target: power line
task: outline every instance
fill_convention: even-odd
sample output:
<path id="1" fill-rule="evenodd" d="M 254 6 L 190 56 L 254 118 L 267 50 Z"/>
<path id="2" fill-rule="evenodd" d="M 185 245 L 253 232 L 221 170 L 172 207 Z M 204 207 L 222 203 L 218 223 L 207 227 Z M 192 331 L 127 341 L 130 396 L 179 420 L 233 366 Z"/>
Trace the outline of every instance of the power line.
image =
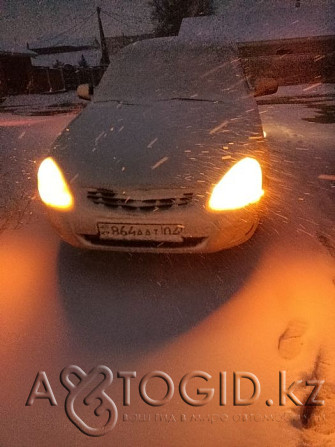
<path id="1" fill-rule="evenodd" d="M 95 15 L 95 10 L 94 12 L 84 19 L 83 19 L 78 23 L 64 30 L 58 34 L 54 36 L 50 37 L 49 41 L 51 42 L 56 40 L 66 34 L 67 34 L 72 31 L 73 32 L 79 28 L 85 26 L 88 21 Z M 62 43 L 65 41 L 63 40 L 56 42 L 58 44 Z M 45 40 L 45 38 L 41 38 L 37 40 Z"/>
<path id="2" fill-rule="evenodd" d="M 113 20 L 126 26 L 127 24 L 108 13 L 104 10 L 103 9 L 100 11 L 109 17 Z"/>
<path id="3" fill-rule="evenodd" d="M 48 38 L 43 37 L 36 40 L 42 42 L 46 40 L 50 42 L 50 44 L 56 45 L 60 45 L 66 42 L 66 38 L 61 38 L 65 35 L 73 34 L 74 33 L 85 26 L 88 22 L 96 13 L 94 10 L 93 12 L 72 26 L 65 29 L 59 33 Z M 117 12 L 111 13 L 104 9 L 101 9 L 101 12 L 107 16 L 115 22 L 122 24 L 124 26 L 129 26 L 129 21 L 134 23 L 132 24 L 147 24 L 142 18 L 134 16 L 126 17 L 126 20 L 128 20 L 128 23 L 125 23 L 120 17 L 124 18 Z"/>
<path id="4" fill-rule="evenodd" d="M 111 15 L 115 14 L 116 15 L 120 17 L 131 18 L 138 19 L 139 21 L 143 21 L 143 18 L 138 16 L 132 15 L 129 16 L 129 13 L 125 12 L 121 15 L 120 12 L 113 11 L 113 13 L 105 9 L 105 12 Z M 128 14 L 128 17 L 125 16 Z"/>
<path id="5" fill-rule="evenodd" d="M 143 18 L 136 16 L 131 16 L 125 17 L 118 13 L 119 12 L 114 12 L 112 13 L 104 9 L 102 9 L 102 12 L 109 16 L 111 18 L 125 25 L 127 25 L 119 18 L 121 17 L 126 19 L 127 20 L 143 24 L 147 24 L 147 23 Z"/>

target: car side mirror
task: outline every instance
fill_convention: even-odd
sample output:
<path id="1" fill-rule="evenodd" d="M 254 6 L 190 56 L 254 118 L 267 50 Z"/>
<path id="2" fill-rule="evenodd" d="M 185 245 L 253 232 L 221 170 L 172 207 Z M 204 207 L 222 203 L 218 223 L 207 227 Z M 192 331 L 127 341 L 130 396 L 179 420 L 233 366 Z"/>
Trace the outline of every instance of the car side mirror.
<path id="1" fill-rule="evenodd" d="M 92 97 L 94 92 L 94 88 L 92 84 L 82 84 L 78 86 L 77 91 L 77 96 L 82 99 L 87 100 L 91 100 Z"/>
<path id="2" fill-rule="evenodd" d="M 277 92 L 278 88 L 278 82 L 276 79 L 272 78 L 259 78 L 255 80 L 254 87 L 254 97 L 273 94 Z"/>

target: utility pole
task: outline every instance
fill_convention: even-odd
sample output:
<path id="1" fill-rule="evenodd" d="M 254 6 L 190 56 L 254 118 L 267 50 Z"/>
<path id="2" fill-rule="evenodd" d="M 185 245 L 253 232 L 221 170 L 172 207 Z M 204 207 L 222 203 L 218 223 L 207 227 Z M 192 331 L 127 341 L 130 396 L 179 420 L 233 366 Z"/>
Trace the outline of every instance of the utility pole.
<path id="1" fill-rule="evenodd" d="M 101 8 L 97 6 L 97 12 L 99 28 L 100 35 L 101 49 L 102 54 L 100 62 L 102 66 L 108 66 L 110 62 L 107 45 L 105 36 L 102 23 L 100 13 L 101 15 Z"/>

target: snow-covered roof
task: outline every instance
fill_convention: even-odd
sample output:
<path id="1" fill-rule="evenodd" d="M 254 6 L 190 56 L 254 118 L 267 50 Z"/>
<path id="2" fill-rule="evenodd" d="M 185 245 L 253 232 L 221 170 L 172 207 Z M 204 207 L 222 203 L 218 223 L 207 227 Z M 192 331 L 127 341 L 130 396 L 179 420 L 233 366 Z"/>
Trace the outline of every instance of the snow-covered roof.
<path id="1" fill-rule="evenodd" d="M 224 35 L 236 42 L 251 42 L 326 36 L 335 36 L 335 2 L 327 2 L 318 6 L 317 4 L 311 5 L 305 4 L 302 0 L 300 7 L 295 7 L 294 1 L 273 4 L 272 2 L 256 1 L 251 3 L 240 0 L 220 10 L 221 15 L 190 18 L 183 19 L 179 34 L 180 37 L 200 37 L 205 38 L 212 37 L 219 38 Z"/>
<path id="2" fill-rule="evenodd" d="M 52 68 L 57 62 L 57 61 L 65 65 L 66 64 L 74 66 L 78 66 L 82 56 L 83 55 L 88 65 L 92 67 L 100 65 L 101 53 L 101 49 L 90 49 L 88 50 L 83 50 L 50 54 L 42 54 L 37 56 L 32 62 L 34 66 L 39 66 L 48 67 Z"/>
<path id="3" fill-rule="evenodd" d="M 36 53 L 24 47 L 18 45 L 14 43 L 0 42 L 0 55 L 24 56 L 28 57 L 32 57 L 36 56 Z"/>
<path id="4" fill-rule="evenodd" d="M 51 48 L 68 47 L 79 48 L 83 47 L 90 48 L 99 48 L 100 46 L 99 41 L 94 37 L 86 37 L 88 38 L 83 37 L 77 38 L 62 35 L 58 36 L 48 36 L 41 38 L 36 41 L 29 43 L 29 47 L 35 50 Z"/>

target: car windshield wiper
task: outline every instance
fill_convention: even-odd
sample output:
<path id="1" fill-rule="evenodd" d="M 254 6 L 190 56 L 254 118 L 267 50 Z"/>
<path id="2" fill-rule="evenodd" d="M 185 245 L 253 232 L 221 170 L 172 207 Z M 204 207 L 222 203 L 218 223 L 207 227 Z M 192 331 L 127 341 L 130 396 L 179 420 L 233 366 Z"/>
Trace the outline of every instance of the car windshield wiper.
<path id="1" fill-rule="evenodd" d="M 132 106 L 141 105 L 147 105 L 158 102 L 178 101 L 207 102 L 214 103 L 218 103 L 223 102 L 223 101 L 211 99 L 193 98 L 189 97 L 170 97 L 172 98 L 156 99 L 150 99 L 146 102 L 134 102 L 127 100 L 115 99 L 117 98 L 102 100 L 94 101 L 97 103 L 116 102 L 120 104 L 127 105 L 134 105 Z"/>
<path id="2" fill-rule="evenodd" d="M 184 101 L 189 101 L 206 102 L 217 103 L 221 101 L 217 100 L 207 99 L 202 98 L 188 97 L 172 97 L 172 98 L 161 100 L 162 101 L 171 101 L 169 100 L 177 101 L 175 100 Z"/>
<path id="3" fill-rule="evenodd" d="M 103 103 L 116 102 L 123 105 L 129 105 L 133 106 L 142 105 L 145 103 L 137 102 L 132 102 L 127 100 L 123 100 L 114 98 L 110 99 L 109 98 L 104 100 L 97 100 L 92 102 L 95 102 L 96 104 Z"/>

